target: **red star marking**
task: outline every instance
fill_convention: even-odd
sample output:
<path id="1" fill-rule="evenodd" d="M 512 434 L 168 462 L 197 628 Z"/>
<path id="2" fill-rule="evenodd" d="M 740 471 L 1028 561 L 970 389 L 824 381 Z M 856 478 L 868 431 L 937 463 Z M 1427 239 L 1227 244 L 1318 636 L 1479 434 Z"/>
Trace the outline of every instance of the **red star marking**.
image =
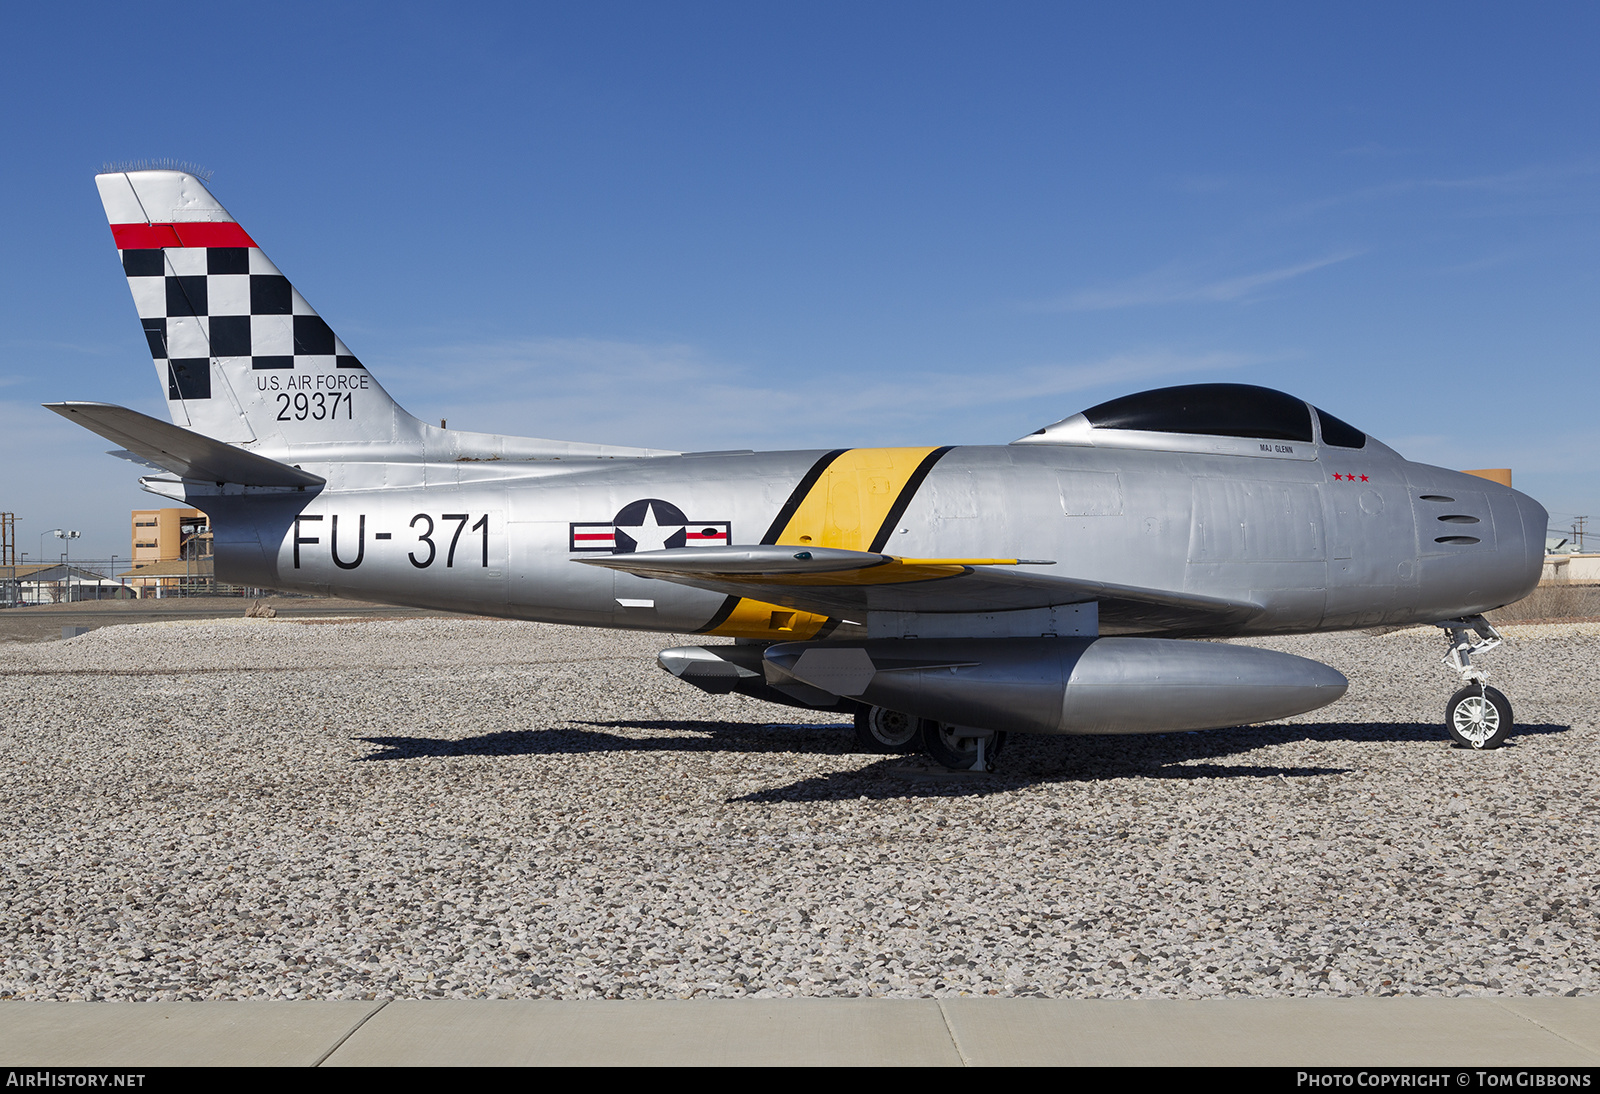
<path id="1" fill-rule="evenodd" d="M 1360 481 L 1364 482 L 1368 482 L 1368 476 L 1364 474 L 1360 476 Z"/>
<path id="2" fill-rule="evenodd" d="M 1336 481 L 1342 481 L 1343 476 L 1337 473 L 1333 476 Z"/>

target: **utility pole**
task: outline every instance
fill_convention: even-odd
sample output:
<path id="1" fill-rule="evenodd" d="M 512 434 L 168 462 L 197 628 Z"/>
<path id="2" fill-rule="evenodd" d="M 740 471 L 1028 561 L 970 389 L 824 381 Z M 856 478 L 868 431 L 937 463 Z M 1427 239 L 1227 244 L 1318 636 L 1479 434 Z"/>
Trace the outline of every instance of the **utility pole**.
<path id="1" fill-rule="evenodd" d="M 16 571 L 17 561 L 15 546 L 15 517 L 13 512 L 0 512 L 0 567 L 9 568 L 3 584 L 0 584 L 0 605 L 9 606 L 13 603 L 11 597 L 16 596 L 16 602 L 20 603 L 20 582 Z"/>
<path id="2" fill-rule="evenodd" d="M 1576 516 L 1573 522 L 1573 536 L 1575 541 L 1576 553 L 1584 553 L 1584 543 L 1586 516 Z"/>

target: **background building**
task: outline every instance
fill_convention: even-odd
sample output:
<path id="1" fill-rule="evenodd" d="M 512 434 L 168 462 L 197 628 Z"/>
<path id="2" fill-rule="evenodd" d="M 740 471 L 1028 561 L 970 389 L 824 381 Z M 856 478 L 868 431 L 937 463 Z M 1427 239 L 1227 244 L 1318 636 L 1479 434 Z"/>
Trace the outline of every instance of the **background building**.
<path id="1" fill-rule="evenodd" d="M 117 579 L 107 577 L 100 569 L 84 567 L 75 562 L 69 568 L 66 564 L 46 562 L 0 566 L 0 607 L 77 602 L 87 600 L 131 598 L 137 594 Z"/>
<path id="2" fill-rule="evenodd" d="M 118 576 L 143 596 L 212 595 L 216 592 L 211 529 L 207 515 L 192 507 L 132 510 L 131 521 L 133 567 Z"/>

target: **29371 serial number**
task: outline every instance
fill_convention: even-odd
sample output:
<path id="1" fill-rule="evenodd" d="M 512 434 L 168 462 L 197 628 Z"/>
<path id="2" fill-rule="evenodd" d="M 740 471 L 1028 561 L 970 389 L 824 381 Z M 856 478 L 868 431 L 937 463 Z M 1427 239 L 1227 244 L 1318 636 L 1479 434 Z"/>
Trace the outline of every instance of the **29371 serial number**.
<path id="1" fill-rule="evenodd" d="M 339 416 L 342 404 L 344 417 L 348 420 L 353 420 L 353 400 L 351 392 L 298 392 L 293 394 L 281 392 L 276 395 L 279 406 L 276 421 L 333 420 Z"/>

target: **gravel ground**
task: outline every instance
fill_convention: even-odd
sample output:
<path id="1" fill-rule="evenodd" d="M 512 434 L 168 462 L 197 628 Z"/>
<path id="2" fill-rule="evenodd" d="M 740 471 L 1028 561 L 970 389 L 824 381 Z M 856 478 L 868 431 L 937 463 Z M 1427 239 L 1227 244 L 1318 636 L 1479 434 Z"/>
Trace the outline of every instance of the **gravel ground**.
<path id="1" fill-rule="evenodd" d="M 1443 702 L 1453 687 L 1436 630 L 1259 641 L 1327 662 L 1352 678 L 1350 695 L 1333 707 L 1274 726 L 1140 738 L 1012 738 L 997 776 L 936 780 L 909 773 L 907 760 L 858 755 L 838 718 L 699 693 L 658 671 L 651 655 L 682 637 L 616 634 L 523 623 L 434 619 L 316 624 L 280 620 L 108 627 L 66 642 L 7 646 L 1 662 L 0 999 L 84 999 L 1042 995 L 1093 996 L 1588 994 L 1600 987 L 1596 910 L 1596 624 L 1520 628 L 1484 662 L 1514 702 L 1522 733 L 1504 750 L 1451 750 L 1441 727 Z"/>

